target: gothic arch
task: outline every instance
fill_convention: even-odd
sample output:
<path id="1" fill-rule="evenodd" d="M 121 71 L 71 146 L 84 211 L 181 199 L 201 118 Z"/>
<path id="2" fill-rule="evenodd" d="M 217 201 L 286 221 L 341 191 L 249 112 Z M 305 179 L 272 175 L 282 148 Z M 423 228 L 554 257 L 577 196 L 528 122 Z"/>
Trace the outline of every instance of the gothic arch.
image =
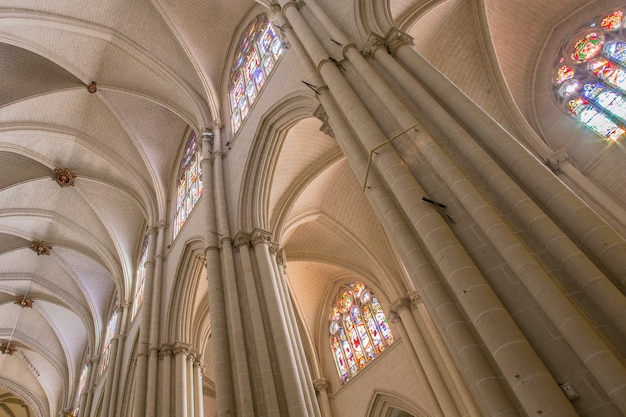
<path id="1" fill-rule="evenodd" d="M 47 406 L 41 403 L 39 399 L 29 390 L 25 387 L 18 383 L 14 381 L 3 378 L 0 378 L 0 387 L 1 387 L 11 392 L 23 400 L 30 408 L 34 413 L 36 417 L 45 417 L 50 415 L 50 413 Z"/>
<path id="2" fill-rule="evenodd" d="M 319 104 L 312 95 L 296 92 L 287 96 L 280 102 L 271 108 L 264 116 L 255 134 L 249 158 L 243 171 L 242 186 L 240 197 L 238 221 L 241 230 L 252 230 L 256 228 L 270 230 L 269 214 L 266 209 L 269 197 L 271 176 L 279 156 L 282 144 L 285 139 L 290 127 L 300 120 L 312 116 Z"/>
<path id="3" fill-rule="evenodd" d="M 381 390 L 377 390 L 373 395 L 368 408 L 367 417 L 429 417 L 430 415 L 423 409 L 409 399 L 390 391 Z"/>

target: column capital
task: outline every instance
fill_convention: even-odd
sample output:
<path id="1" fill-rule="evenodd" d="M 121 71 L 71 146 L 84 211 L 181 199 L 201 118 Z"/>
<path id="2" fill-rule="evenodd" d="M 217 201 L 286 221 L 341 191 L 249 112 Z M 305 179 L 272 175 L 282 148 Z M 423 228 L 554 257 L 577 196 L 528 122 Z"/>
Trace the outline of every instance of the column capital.
<path id="1" fill-rule="evenodd" d="M 392 56 L 398 48 L 403 45 L 413 45 L 413 38 L 409 35 L 394 28 L 386 35 L 385 39 L 385 43 L 389 52 Z"/>
<path id="2" fill-rule="evenodd" d="M 162 345 L 159 351 L 159 357 L 170 356 L 172 355 L 173 351 L 173 346 L 171 345 L 165 344 L 163 345 Z"/>
<path id="3" fill-rule="evenodd" d="M 242 232 L 240 232 L 234 237 L 233 242 L 234 248 L 238 248 L 241 246 L 250 246 L 252 243 L 252 238 L 249 234 Z"/>
<path id="4" fill-rule="evenodd" d="M 252 234 L 252 243 L 254 247 L 258 244 L 270 244 L 272 241 L 272 233 L 261 229 L 255 229 Z"/>
<path id="5" fill-rule="evenodd" d="M 172 350 L 173 354 L 176 355 L 185 355 L 189 354 L 190 348 L 191 347 L 187 344 L 182 342 L 178 342 L 173 345 Z"/>
<path id="6" fill-rule="evenodd" d="M 330 126 L 328 120 L 328 115 L 326 111 L 322 105 L 320 105 L 313 114 L 313 116 L 320 120 L 322 124 L 319 129 L 321 131 L 331 137 L 336 138 L 334 132 Z"/>
<path id="7" fill-rule="evenodd" d="M 322 377 L 317 379 L 313 380 L 313 384 L 316 392 L 317 393 L 324 391 L 328 391 L 329 387 L 330 387 L 328 381 L 324 378 Z"/>
<path id="8" fill-rule="evenodd" d="M 414 305 L 423 304 L 423 300 L 421 295 L 418 291 L 415 291 L 410 293 L 409 292 L 408 296 Z"/>
<path id="9" fill-rule="evenodd" d="M 569 157 L 565 149 L 560 150 L 555 152 L 545 158 L 545 163 L 552 171 L 556 173 L 560 172 L 563 165 L 569 163 Z"/>
<path id="10" fill-rule="evenodd" d="M 363 47 L 363 56 L 368 57 L 375 55 L 376 50 L 382 48 L 387 49 L 384 39 L 377 34 L 371 33 L 369 36 L 367 41 Z"/>
<path id="11" fill-rule="evenodd" d="M 400 323 L 401 321 L 400 316 L 395 311 L 391 310 L 390 311 L 388 317 L 389 322 L 393 324 Z"/>
<path id="12" fill-rule="evenodd" d="M 401 297 L 392 303 L 390 307 L 390 311 L 395 313 L 399 315 L 403 311 L 411 308 L 412 302 L 410 298 L 408 297 Z"/>
<path id="13" fill-rule="evenodd" d="M 224 127 L 224 124 L 219 119 L 215 119 L 207 125 L 207 129 L 211 131 L 220 130 Z"/>

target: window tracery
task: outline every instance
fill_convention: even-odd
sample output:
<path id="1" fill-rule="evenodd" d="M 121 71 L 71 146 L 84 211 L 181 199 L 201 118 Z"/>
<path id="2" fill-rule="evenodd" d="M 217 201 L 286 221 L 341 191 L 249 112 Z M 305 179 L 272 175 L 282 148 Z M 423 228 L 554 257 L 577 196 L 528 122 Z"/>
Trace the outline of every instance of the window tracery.
<path id="1" fill-rule="evenodd" d="M 565 110 L 585 126 L 610 141 L 618 141 L 626 131 L 626 32 L 623 10 L 618 10 L 595 20 L 592 24 L 578 32 L 564 47 L 554 73 L 554 89 L 555 95 Z"/>
<path id="2" fill-rule="evenodd" d="M 340 378 L 345 383 L 379 355 L 387 347 L 393 343 L 393 336 L 389 324 L 378 299 L 374 296 L 370 289 L 360 282 L 355 282 L 343 287 L 340 291 L 336 302 L 329 315 L 329 321 L 330 345 L 337 370 Z"/>
<path id="3" fill-rule="evenodd" d="M 180 165 L 177 184 L 177 194 L 176 215 L 174 225 L 174 237 L 177 236 L 202 194 L 201 169 L 200 160 L 201 156 L 200 148 L 196 137 L 196 133 L 192 131 L 189 136 Z"/>
<path id="4" fill-rule="evenodd" d="M 107 368 L 109 364 L 111 357 L 111 344 L 115 331 L 117 324 L 118 316 L 118 312 L 116 309 L 113 313 L 107 325 L 100 362 L 100 375 L 103 375 Z"/>
<path id="5" fill-rule="evenodd" d="M 143 302 L 143 296 L 144 292 L 146 271 L 145 264 L 147 260 L 147 237 L 144 237 L 144 241 L 142 249 L 142 254 L 136 270 L 134 297 L 131 314 L 131 321 L 136 317 L 137 313 Z"/>
<path id="6" fill-rule="evenodd" d="M 238 50 L 234 58 L 230 79 L 229 98 L 231 109 L 231 126 L 233 134 L 236 133 L 247 116 L 253 104 L 278 60 L 284 52 L 284 46 L 282 41 L 277 35 L 267 16 L 262 14 L 249 24 L 241 39 Z"/>

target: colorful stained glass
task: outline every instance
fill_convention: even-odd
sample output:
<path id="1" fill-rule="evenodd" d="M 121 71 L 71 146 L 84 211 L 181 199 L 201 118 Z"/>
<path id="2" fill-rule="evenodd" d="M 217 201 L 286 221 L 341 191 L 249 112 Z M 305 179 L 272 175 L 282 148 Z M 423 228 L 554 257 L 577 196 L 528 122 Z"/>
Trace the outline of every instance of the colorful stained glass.
<path id="1" fill-rule="evenodd" d="M 147 260 L 147 237 L 144 237 L 144 241 L 142 249 L 142 253 L 136 269 L 134 297 L 131 313 L 131 321 L 134 319 L 143 301 L 143 297 L 145 285 L 145 281 L 146 271 L 145 264 Z"/>
<path id="2" fill-rule="evenodd" d="M 239 49 L 234 58 L 231 74 L 230 92 L 231 116 L 231 129 L 236 133 L 249 113 L 250 106 L 253 104 L 265 83 L 277 60 L 283 54 L 283 43 L 276 35 L 266 15 L 262 14 L 249 24 L 241 39 Z"/>
<path id="3" fill-rule="evenodd" d="M 603 52 L 608 58 L 620 64 L 625 65 L 626 63 L 626 42 L 622 41 L 613 41 L 606 44 Z"/>
<path id="4" fill-rule="evenodd" d="M 576 117 L 579 120 L 596 132 L 610 140 L 615 141 L 619 139 L 626 131 L 623 127 L 621 127 L 614 122 L 590 103 L 582 98 L 578 98 L 570 101 L 569 104 L 570 110 Z"/>
<path id="5" fill-rule="evenodd" d="M 602 27 L 610 31 L 614 31 L 619 29 L 622 25 L 623 11 L 619 10 L 603 18 L 601 22 L 601 27 Z"/>
<path id="6" fill-rule="evenodd" d="M 587 34 L 584 38 L 578 40 L 574 46 L 574 50 L 571 56 L 573 60 L 580 63 L 585 62 L 597 56 L 602 49 L 604 38 L 603 36 L 595 32 Z"/>
<path id="7" fill-rule="evenodd" d="M 332 336 L 331 344 L 333 351 L 337 368 L 338 371 L 341 377 L 342 381 L 346 382 L 349 378 L 350 374 L 339 340 L 336 336 Z"/>
<path id="8" fill-rule="evenodd" d="M 591 25 L 581 29 L 572 48 L 559 59 L 555 73 L 554 92 L 563 109 L 588 128 L 607 139 L 615 141 L 622 137 L 626 127 L 626 29 L 623 24 L 624 10 L 617 10 L 607 15 L 602 15 L 595 19 Z"/>
<path id="9" fill-rule="evenodd" d="M 350 291 L 346 291 L 342 294 L 340 302 L 339 307 L 340 312 L 345 314 L 346 313 L 350 310 L 354 302 L 354 300 L 353 293 Z"/>
<path id="10" fill-rule="evenodd" d="M 575 74 L 575 70 L 570 67 L 566 65 L 562 65 L 557 71 L 556 81 L 559 85 L 560 84 L 569 79 L 573 78 L 574 74 Z"/>
<path id="11" fill-rule="evenodd" d="M 118 313 L 116 310 L 112 315 L 107 325 L 103 346 L 103 349 L 100 360 L 100 374 L 103 374 L 107 368 L 110 360 L 111 348 L 111 342 L 114 335 L 117 323 L 118 317 Z"/>
<path id="12" fill-rule="evenodd" d="M 348 366 L 352 375 L 356 375 L 358 371 L 358 367 L 352 349 L 351 345 L 344 330 L 342 328 L 339 333 L 339 339 L 341 343 L 342 349 L 347 360 Z"/>
<path id="13" fill-rule="evenodd" d="M 377 353 L 381 353 L 385 347 L 384 341 L 382 339 L 371 309 L 368 305 L 363 305 L 363 317 L 367 325 L 369 332 L 371 338 Z"/>
<path id="14" fill-rule="evenodd" d="M 362 282 L 357 282 L 343 288 L 329 314 L 329 324 L 330 342 L 339 375 L 343 382 L 347 382 L 346 374 L 342 369 L 341 359 L 337 352 L 337 343 L 341 346 L 345 361 L 350 371 L 350 377 L 353 376 L 381 353 L 394 341 L 386 319 L 379 302 L 371 295 L 371 291 Z"/>
<path id="15" fill-rule="evenodd" d="M 198 145 L 196 141 L 196 134 L 192 131 L 189 136 L 179 169 L 179 174 L 177 186 L 177 197 L 176 214 L 174 226 L 174 237 L 178 234 L 186 220 L 198 201 L 202 193 L 200 158 L 200 154 Z"/>

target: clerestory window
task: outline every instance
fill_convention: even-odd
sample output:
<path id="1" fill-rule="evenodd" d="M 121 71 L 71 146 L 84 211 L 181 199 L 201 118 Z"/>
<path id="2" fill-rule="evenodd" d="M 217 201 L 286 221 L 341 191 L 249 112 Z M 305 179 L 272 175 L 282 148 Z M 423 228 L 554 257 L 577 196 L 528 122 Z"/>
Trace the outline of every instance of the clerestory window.
<path id="1" fill-rule="evenodd" d="M 345 383 L 379 355 L 388 346 L 394 341 L 393 336 L 386 317 L 378 300 L 364 284 L 359 282 L 355 282 L 343 287 L 339 292 L 334 306 L 331 310 L 329 317 L 330 344 L 339 377 Z"/>
<path id="2" fill-rule="evenodd" d="M 137 313 L 143 302 L 143 298 L 144 292 L 146 271 L 145 264 L 147 260 L 147 237 L 145 237 L 142 249 L 141 257 L 136 269 L 135 285 L 134 294 L 134 298 L 132 306 L 131 317 L 131 321 L 136 317 Z"/>
<path id="3" fill-rule="evenodd" d="M 118 317 L 118 313 L 116 309 L 112 315 L 107 325 L 100 362 L 100 375 L 104 374 L 109 364 L 111 357 L 111 344 L 115 331 L 117 323 Z"/>
<path id="4" fill-rule="evenodd" d="M 234 57 L 230 79 L 229 98 L 231 109 L 231 126 L 233 134 L 236 133 L 249 113 L 251 107 L 266 82 L 276 63 L 283 53 L 284 49 L 283 43 L 276 33 L 266 14 L 261 14 L 252 22 L 248 26 L 241 38 L 238 50 Z"/>
<path id="5" fill-rule="evenodd" d="M 563 109 L 592 131 L 611 141 L 618 141 L 626 131 L 626 33 L 623 10 L 617 10 L 612 13 L 597 18 L 589 25 L 578 31 L 570 38 L 564 44 L 554 72 L 554 92 Z"/>
<path id="6" fill-rule="evenodd" d="M 196 133 L 192 131 L 189 136 L 181 162 L 179 169 L 177 185 L 176 214 L 173 233 L 175 238 L 177 236 L 202 194 L 201 172 L 200 159 L 201 158 L 199 145 L 196 139 Z"/>

